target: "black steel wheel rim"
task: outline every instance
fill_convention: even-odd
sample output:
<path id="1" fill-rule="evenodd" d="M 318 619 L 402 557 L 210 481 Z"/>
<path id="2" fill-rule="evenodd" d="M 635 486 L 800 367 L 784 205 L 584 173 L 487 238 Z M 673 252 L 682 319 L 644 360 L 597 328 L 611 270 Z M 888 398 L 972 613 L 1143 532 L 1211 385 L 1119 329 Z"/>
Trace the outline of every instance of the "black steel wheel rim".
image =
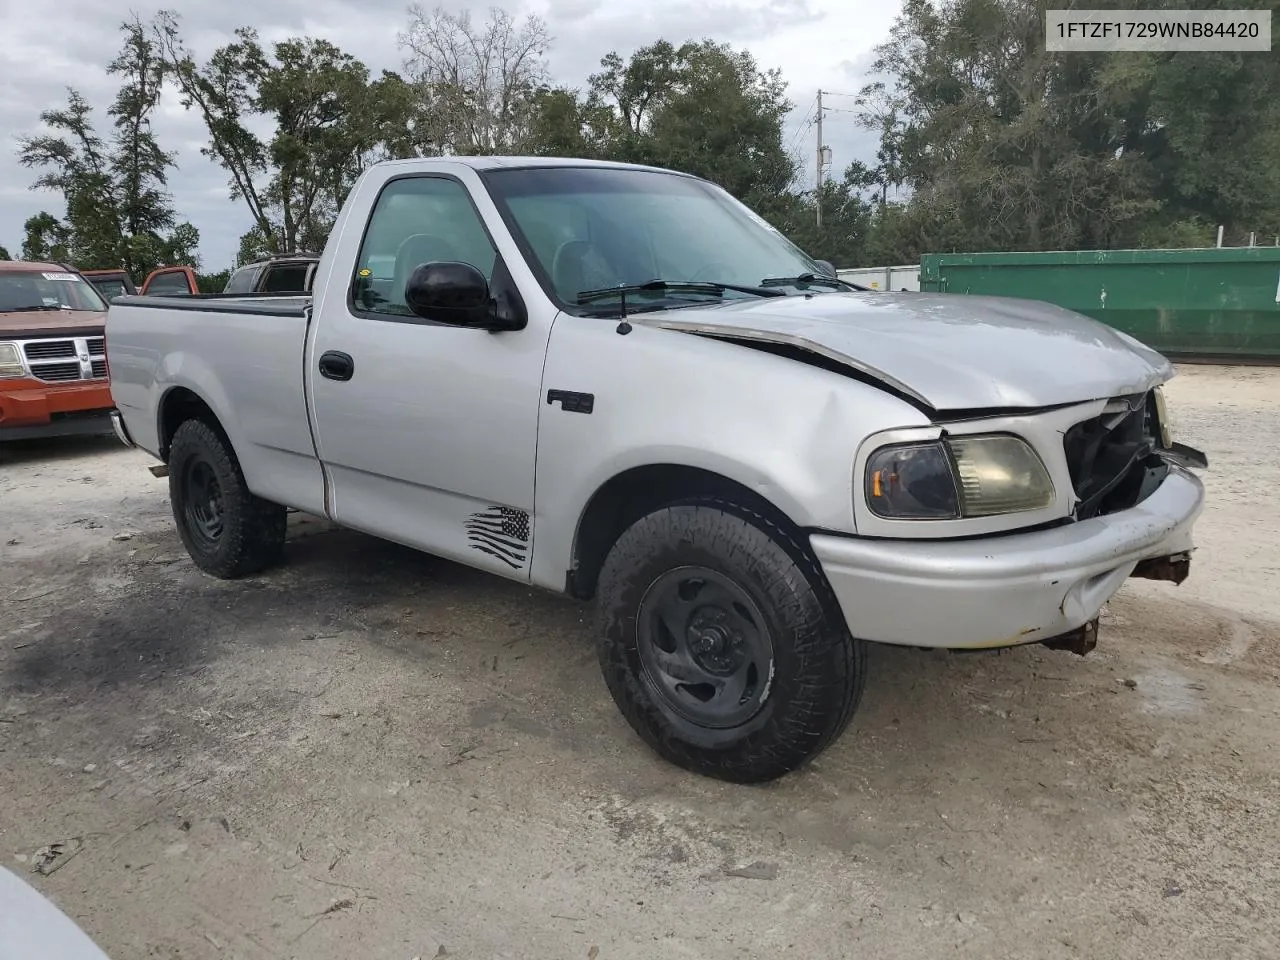
<path id="1" fill-rule="evenodd" d="M 647 679 L 665 707 L 688 722 L 707 728 L 722 729 L 737 727 L 751 719 L 765 704 L 773 677 L 773 642 L 764 614 L 748 593 L 730 578 L 703 566 L 685 566 L 664 573 L 649 586 L 640 602 L 637 620 L 637 641 L 639 657 Z"/>
<path id="2" fill-rule="evenodd" d="M 212 466 L 202 459 L 195 459 L 189 462 L 183 476 L 183 497 L 188 528 L 199 539 L 207 545 L 215 544 L 223 530 L 224 511 L 221 488 Z"/>

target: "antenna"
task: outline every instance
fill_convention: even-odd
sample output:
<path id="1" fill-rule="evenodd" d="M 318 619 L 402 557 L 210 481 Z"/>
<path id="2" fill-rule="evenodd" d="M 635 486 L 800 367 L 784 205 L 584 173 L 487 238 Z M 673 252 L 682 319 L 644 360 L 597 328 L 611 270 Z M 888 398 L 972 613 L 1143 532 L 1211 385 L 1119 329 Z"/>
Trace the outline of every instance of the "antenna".
<path id="1" fill-rule="evenodd" d="M 619 284 L 620 302 L 620 321 L 615 331 L 620 335 L 625 335 L 631 332 L 632 326 L 627 320 L 626 297 L 626 284 Z"/>

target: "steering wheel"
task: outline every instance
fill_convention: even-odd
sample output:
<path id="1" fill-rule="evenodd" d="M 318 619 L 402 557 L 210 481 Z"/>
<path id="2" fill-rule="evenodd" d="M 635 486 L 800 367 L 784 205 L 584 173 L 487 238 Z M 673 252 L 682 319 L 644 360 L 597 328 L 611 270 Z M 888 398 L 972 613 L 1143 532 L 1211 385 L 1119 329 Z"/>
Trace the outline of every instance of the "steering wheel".
<path id="1" fill-rule="evenodd" d="M 598 248 L 588 240 L 572 239 L 561 243 L 553 256 L 551 267 L 552 281 L 561 297 L 572 302 L 582 290 L 603 288 L 616 284 L 610 265 L 605 259 Z"/>

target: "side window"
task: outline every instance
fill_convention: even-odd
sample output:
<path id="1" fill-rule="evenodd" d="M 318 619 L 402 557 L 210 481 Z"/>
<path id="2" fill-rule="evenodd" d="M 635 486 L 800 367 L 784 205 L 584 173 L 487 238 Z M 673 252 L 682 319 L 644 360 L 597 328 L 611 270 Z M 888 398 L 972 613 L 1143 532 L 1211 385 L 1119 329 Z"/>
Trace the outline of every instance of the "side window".
<path id="1" fill-rule="evenodd" d="M 300 293 L 305 290 L 305 282 L 309 264 L 305 261 L 293 263 L 277 264 L 268 267 L 261 288 L 263 292 L 284 292 Z"/>
<path id="2" fill-rule="evenodd" d="M 255 265 L 250 265 L 239 268 L 232 273 L 224 289 L 223 293 L 248 293 L 253 292 L 255 280 L 259 267 Z"/>
<path id="3" fill-rule="evenodd" d="M 440 177 L 423 176 L 398 179 L 386 185 L 376 200 L 357 261 L 352 296 L 357 310 L 404 317 L 412 315 L 405 303 L 405 286 L 414 269 L 424 263 L 435 261 L 458 261 L 470 263 L 491 281 L 497 255 L 465 188 L 455 181 Z"/>
<path id="4" fill-rule="evenodd" d="M 127 294 L 127 290 L 122 280 L 116 279 L 109 279 L 105 280 L 96 280 L 94 284 L 102 295 L 109 301 L 113 299 Z"/>

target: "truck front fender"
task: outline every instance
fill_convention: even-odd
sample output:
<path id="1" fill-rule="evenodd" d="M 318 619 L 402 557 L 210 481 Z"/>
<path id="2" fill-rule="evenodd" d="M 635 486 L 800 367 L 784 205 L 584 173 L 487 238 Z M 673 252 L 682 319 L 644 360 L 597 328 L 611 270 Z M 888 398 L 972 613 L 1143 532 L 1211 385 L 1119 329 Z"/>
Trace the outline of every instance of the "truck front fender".
<path id="1" fill-rule="evenodd" d="M 618 471 L 598 485 L 584 501 L 572 530 L 571 552 L 566 566 L 548 571 L 547 576 L 561 578 L 569 593 L 584 599 L 592 595 L 598 571 L 617 537 L 634 521 L 662 505 L 693 498 L 711 497 L 745 506 L 770 517 L 788 529 L 799 530 L 796 518 L 805 515 L 803 507 L 765 475 L 746 469 L 739 463 L 721 459 L 715 470 L 695 463 L 708 461 L 701 450 L 665 450 L 665 457 L 652 450 L 653 458 Z M 552 555 L 551 548 L 541 554 Z"/>

